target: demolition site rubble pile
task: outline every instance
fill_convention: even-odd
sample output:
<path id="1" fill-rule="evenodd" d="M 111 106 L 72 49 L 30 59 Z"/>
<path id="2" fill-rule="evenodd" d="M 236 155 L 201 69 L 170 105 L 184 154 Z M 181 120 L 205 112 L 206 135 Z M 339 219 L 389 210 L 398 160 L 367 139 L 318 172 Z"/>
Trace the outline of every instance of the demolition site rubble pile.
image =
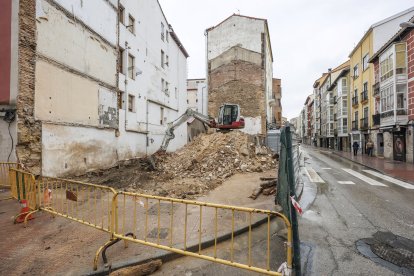
<path id="1" fill-rule="evenodd" d="M 277 161 L 272 158 L 271 150 L 258 144 L 255 137 L 238 131 L 225 133 L 200 134 L 193 141 L 174 153 L 168 153 L 156 154 L 148 158 L 141 158 L 124 161 L 115 167 L 104 170 L 90 172 L 83 176 L 77 177 L 75 179 L 86 182 L 111 186 L 125 191 L 178 198 L 194 199 L 221 185 L 225 179 L 237 173 L 261 172 L 273 169 L 276 176 Z"/>
<path id="2" fill-rule="evenodd" d="M 225 133 L 215 132 L 217 133 L 199 135 L 190 143 L 175 153 L 169 155 L 161 162 L 157 162 L 159 170 L 173 174 L 174 177 L 181 178 L 197 178 L 203 181 L 212 181 L 221 180 L 229 177 L 236 173 L 247 172 L 262 172 L 276 167 L 277 163 L 272 157 L 271 151 L 267 148 L 263 146 L 258 146 L 253 136 L 237 131 Z"/>

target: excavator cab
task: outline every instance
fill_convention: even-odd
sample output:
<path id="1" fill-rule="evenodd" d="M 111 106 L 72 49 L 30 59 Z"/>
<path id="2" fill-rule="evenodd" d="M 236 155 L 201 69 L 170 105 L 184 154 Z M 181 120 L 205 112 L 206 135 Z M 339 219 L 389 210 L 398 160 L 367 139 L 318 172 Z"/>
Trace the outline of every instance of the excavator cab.
<path id="1" fill-rule="evenodd" d="M 245 119 L 240 116 L 240 106 L 236 104 L 224 104 L 219 108 L 218 122 L 216 127 L 219 129 L 239 129 L 244 128 L 245 124 L 244 120 Z"/>

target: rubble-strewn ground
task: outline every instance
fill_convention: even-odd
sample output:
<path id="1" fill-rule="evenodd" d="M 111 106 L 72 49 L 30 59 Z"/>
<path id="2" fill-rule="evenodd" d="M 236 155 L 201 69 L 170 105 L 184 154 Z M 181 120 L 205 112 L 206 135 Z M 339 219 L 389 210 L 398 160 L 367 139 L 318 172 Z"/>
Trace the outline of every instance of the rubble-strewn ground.
<path id="1" fill-rule="evenodd" d="M 258 172 L 266 171 L 273 168 L 277 168 L 277 161 L 273 159 L 270 151 L 265 147 L 258 146 L 253 136 L 237 131 L 225 133 L 202 134 L 177 152 L 153 156 L 156 168 L 152 171 L 149 159 L 142 159 L 130 160 L 121 165 L 110 169 L 92 172 L 77 178 L 77 180 L 98 184 L 102 184 L 129 191 L 180 198 L 194 198 L 204 194 L 218 186 L 227 178 L 237 173 Z"/>

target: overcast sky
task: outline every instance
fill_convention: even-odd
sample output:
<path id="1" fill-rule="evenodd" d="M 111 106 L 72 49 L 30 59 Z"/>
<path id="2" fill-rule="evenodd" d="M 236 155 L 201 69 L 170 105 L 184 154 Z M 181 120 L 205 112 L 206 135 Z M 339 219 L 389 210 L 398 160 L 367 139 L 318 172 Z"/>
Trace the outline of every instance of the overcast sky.
<path id="1" fill-rule="evenodd" d="M 347 60 L 349 53 L 371 25 L 387 17 L 414 6 L 413 0 L 293 0 L 159 0 L 167 19 L 174 29 L 190 56 L 188 60 L 188 78 L 205 78 L 205 43 L 204 30 L 217 24 L 234 13 L 267 19 L 268 21 L 274 60 L 273 67 L 273 76 L 282 80 L 282 98 L 283 116 L 289 119 L 298 116 L 307 96 L 312 93 L 312 84 L 321 74 Z"/>

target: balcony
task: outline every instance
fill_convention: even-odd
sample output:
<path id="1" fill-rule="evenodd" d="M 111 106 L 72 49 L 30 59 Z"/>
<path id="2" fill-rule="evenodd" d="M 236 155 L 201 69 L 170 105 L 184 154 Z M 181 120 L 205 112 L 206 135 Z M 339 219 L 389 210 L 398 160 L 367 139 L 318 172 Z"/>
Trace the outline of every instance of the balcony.
<path id="1" fill-rule="evenodd" d="M 358 96 L 354 96 L 353 98 L 352 96 L 352 105 L 354 106 L 358 105 Z"/>
<path id="2" fill-rule="evenodd" d="M 356 120 L 352 121 L 352 130 L 358 130 L 358 122 L 359 121 Z"/>
<path id="3" fill-rule="evenodd" d="M 362 93 L 361 91 L 361 103 L 364 104 L 368 102 L 368 93 L 367 91 L 363 91 Z"/>
<path id="4" fill-rule="evenodd" d="M 380 95 L 380 83 L 378 82 L 374 84 L 373 87 L 373 96 L 375 97 L 379 97 Z"/>
<path id="5" fill-rule="evenodd" d="M 380 114 L 374 114 L 376 115 L 372 115 L 373 123 L 374 126 L 376 126 L 380 125 Z"/>
<path id="6" fill-rule="evenodd" d="M 368 128 L 368 117 L 364 118 L 361 118 L 360 121 L 360 129 L 363 130 L 369 129 Z"/>

